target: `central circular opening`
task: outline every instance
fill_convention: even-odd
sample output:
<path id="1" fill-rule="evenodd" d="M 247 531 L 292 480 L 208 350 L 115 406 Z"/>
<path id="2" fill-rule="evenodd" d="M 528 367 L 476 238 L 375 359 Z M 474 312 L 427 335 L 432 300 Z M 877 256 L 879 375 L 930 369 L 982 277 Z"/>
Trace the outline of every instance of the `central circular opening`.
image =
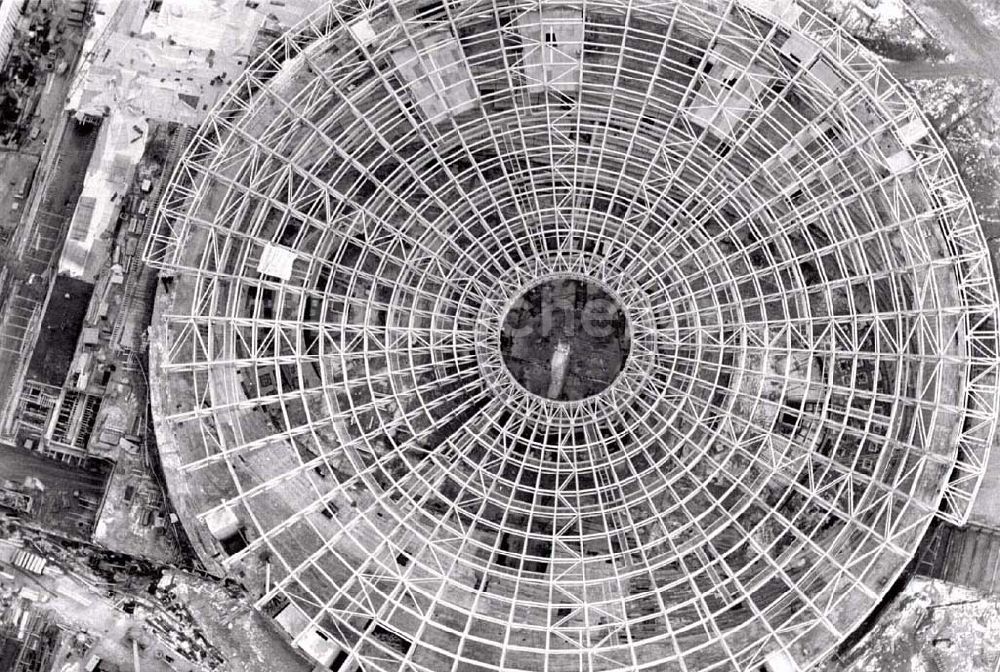
<path id="1" fill-rule="evenodd" d="M 619 374 L 629 353 L 630 339 L 627 317 L 616 299 L 599 284 L 582 279 L 559 277 L 531 286 L 512 303 L 504 319 L 501 335 L 501 352 L 505 365 L 517 382 L 529 392 L 555 401 L 576 401 L 599 393 L 607 388 Z"/>

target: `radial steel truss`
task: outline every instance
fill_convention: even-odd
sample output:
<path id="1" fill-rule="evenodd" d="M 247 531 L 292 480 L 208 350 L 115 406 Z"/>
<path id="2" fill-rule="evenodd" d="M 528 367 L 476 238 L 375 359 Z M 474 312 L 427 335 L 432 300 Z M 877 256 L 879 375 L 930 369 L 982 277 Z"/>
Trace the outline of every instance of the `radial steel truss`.
<path id="1" fill-rule="evenodd" d="M 148 256 L 163 276 L 152 333 L 153 402 L 162 457 L 175 505 L 206 565 L 237 574 L 300 647 L 319 661 L 370 670 L 748 670 L 770 655 L 806 667 L 829 654 L 881 600 L 936 514 L 962 523 L 978 488 L 997 416 L 997 295 L 983 236 L 955 168 L 913 102 L 872 56 L 809 7 L 781 0 L 748 2 L 440 0 L 327 6 L 274 44 L 233 86 L 200 130 L 164 195 Z M 631 343 L 619 374 L 601 392 L 567 403 L 528 392 L 510 373 L 499 344 L 506 311 L 527 289 L 554 277 L 594 282 L 616 300 L 627 318 Z"/>

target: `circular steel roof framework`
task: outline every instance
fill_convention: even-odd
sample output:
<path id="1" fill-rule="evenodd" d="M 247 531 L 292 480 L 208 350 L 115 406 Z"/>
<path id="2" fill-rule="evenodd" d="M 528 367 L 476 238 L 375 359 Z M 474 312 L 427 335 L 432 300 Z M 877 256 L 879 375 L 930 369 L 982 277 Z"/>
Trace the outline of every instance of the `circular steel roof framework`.
<path id="1" fill-rule="evenodd" d="M 487 670 L 746 669 L 776 651 L 807 667 L 829 653 L 875 606 L 910 559 L 934 515 L 961 522 L 968 514 L 993 436 L 997 401 L 996 292 L 984 239 L 955 168 L 911 100 L 868 53 L 809 7 L 790 3 L 494 2 L 330 5 L 281 38 L 239 78 L 201 128 L 164 194 L 147 257 L 167 277 L 153 325 L 152 396 L 161 455 L 175 504 L 206 565 L 236 572 L 308 653 L 332 641 L 366 669 Z M 513 301 L 540 282 L 575 277 L 607 289 L 627 316 L 630 342 L 620 373 L 598 393 L 567 402 L 532 394 L 513 379 L 500 352 L 501 327 Z"/>

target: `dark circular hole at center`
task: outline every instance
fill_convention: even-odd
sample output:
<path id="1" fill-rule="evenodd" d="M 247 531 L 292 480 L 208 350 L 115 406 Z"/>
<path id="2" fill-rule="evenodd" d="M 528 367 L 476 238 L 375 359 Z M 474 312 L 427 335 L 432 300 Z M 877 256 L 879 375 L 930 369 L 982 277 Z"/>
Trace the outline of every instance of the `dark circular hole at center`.
<path id="1" fill-rule="evenodd" d="M 558 401 L 576 401 L 596 394 L 607 388 L 618 375 L 629 353 L 630 339 L 626 316 L 614 298 L 598 284 L 575 278 L 556 278 L 531 287 L 515 301 L 505 317 L 501 334 L 501 351 L 504 363 L 515 379 L 529 392 Z"/>

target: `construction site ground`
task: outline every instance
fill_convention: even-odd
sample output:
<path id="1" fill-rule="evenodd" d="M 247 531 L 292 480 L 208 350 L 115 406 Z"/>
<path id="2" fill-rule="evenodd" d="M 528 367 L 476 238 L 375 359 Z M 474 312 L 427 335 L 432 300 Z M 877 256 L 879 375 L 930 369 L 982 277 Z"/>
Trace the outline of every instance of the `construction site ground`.
<path id="1" fill-rule="evenodd" d="M 20 486 L 26 477 L 38 478 L 45 490 L 28 490 L 33 499 L 32 513 L 25 521 L 73 537 L 88 538 L 97 514 L 97 505 L 103 496 L 106 474 L 69 465 L 43 456 L 35 452 L 0 444 L 0 481 L 8 480 Z"/>
<path id="2" fill-rule="evenodd" d="M 133 670 L 133 654 L 129 633 L 142 629 L 142 621 L 123 612 L 115 601 L 97 587 L 89 584 L 80 577 L 69 573 L 49 574 L 38 576 L 11 566 L 10 560 L 17 547 L 0 540 L 0 567 L 15 578 L 11 581 L 0 579 L 18 589 L 26 587 L 42 596 L 34 608 L 50 612 L 71 636 L 64 639 L 54 658 L 57 670 L 63 670 L 66 665 L 78 664 L 77 671 L 90 655 L 97 655 L 107 662 L 125 670 Z M 194 666 L 175 663 L 169 665 L 164 658 L 172 652 L 160 643 L 147 640 L 151 644 L 140 656 L 142 670 L 150 672 L 191 672 Z M 85 637 L 94 641 L 82 651 L 73 643 L 77 633 L 86 633 Z"/>
<path id="3" fill-rule="evenodd" d="M 245 600 L 236 599 L 216 582 L 208 581 L 187 573 L 174 573 L 173 577 L 176 585 L 179 599 L 184 602 L 212 643 L 219 648 L 226 660 L 224 670 L 231 672 L 306 672 L 313 667 L 292 651 L 274 630 L 276 626 L 257 611 Z"/>
<path id="4" fill-rule="evenodd" d="M 178 563 L 182 560 L 174 529 L 168 518 L 161 490 L 145 460 L 140 447 L 137 452 L 120 451 L 109 484 L 106 497 L 94 534 L 95 543 L 114 551 L 148 559 L 155 562 L 166 564 Z"/>
<path id="5" fill-rule="evenodd" d="M 213 580 L 153 563 L 129 562 L 125 557 L 85 545 L 67 546 L 56 537 L 18 526 L 5 528 L 12 532 L 12 541 L 0 540 L 0 595 L 27 588 L 38 596 L 35 608 L 44 611 L 68 633 L 55 656 L 55 671 L 79 672 L 90 655 L 98 655 L 114 669 L 132 670 L 132 640 L 139 642 L 141 670 L 184 672 L 212 670 L 218 672 L 307 672 L 313 667 L 294 652 L 283 635 L 237 591 L 231 591 Z M 41 576 L 16 568 L 11 562 L 19 549 L 25 549 L 49 561 Z M 209 655 L 201 665 L 191 662 L 191 653 L 196 648 Z"/>

